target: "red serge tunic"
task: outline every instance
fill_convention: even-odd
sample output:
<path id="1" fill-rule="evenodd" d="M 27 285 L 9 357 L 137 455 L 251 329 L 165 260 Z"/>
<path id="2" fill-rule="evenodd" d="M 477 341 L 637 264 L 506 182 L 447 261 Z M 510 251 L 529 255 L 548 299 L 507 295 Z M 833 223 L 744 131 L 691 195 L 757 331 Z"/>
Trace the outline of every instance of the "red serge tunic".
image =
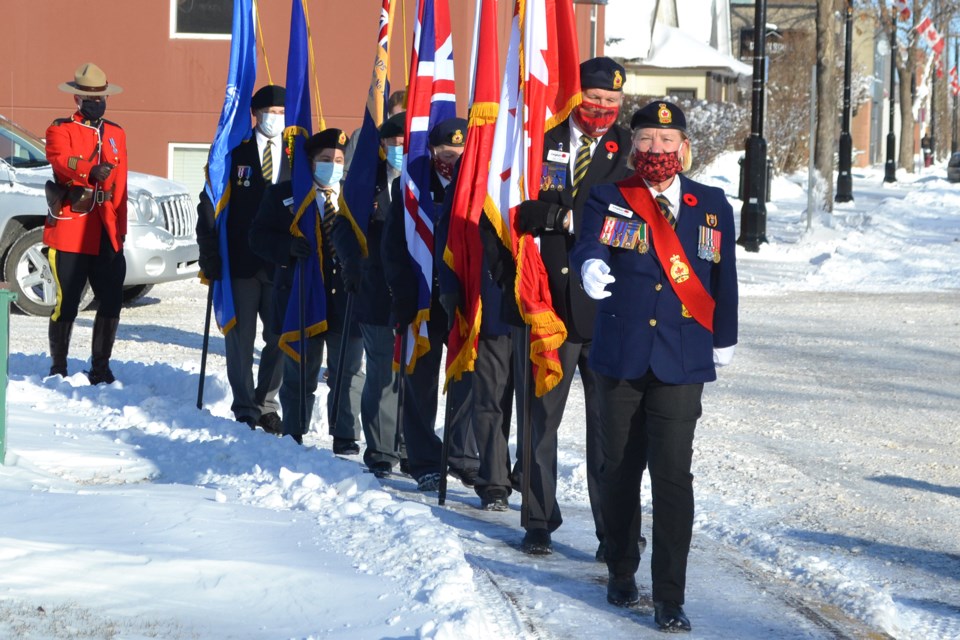
<path id="1" fill-rule="evenodd" d="M 99 130 L 77 112 L 72 118 L 56 120 L 46 131 L 46 154 L 60 186 L 81 186 L 93 190 L 97 185 L 90 182 L 90 171 L 96 164 L 109 163 L 115 167 L 100 187 L 106 198 L 101 204 L 95 204 L 92 210 L 86 214 L 73 211 L 69 204 L 65 204 L 59 212 L 47 217 L 43 238 L 45 244 L 60 251 L 95 255 L 99 253 L 101 229 L 105 230 L 115 250 L 120 252 L 127 229 L 127 156 L 124 130 L 116 124 L 104 119 Z"/>

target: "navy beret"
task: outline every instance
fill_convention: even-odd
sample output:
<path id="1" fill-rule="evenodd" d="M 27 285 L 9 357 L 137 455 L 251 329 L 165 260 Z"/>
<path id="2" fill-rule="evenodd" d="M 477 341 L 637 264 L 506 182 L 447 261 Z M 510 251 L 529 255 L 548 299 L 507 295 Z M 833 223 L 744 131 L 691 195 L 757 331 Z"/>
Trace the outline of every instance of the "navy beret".
<path id="1" fill-rule="evenodd" d="M 328 128 L 310 137 L 306 142 L 304 146 L 305 153 L 311 158 L 324 149 L 336 149 L 345 150 L 349 140 L 347 134 L 342 130 L 334 128 Z"/>
<path id="2" fill-rule="evenodd" d="M 384 121 L 379 130 L 379 134 L 381 139 L 393 138 L 405 135 L 406 117 L 406 112 L 401 112 L 392 116 L 388 119 Z"/>
<path id="3" fill-rule="evenodd" d="M 686 120 L 682 110 L 675 104 L 664 101 L 654 101 L 636 111 L 631 120 L 631 129 L 650 128 L 676 129 L 682 131 L 686 130 Z"/>
<path id="4" fill-rule="evenodd" d="M 596 88 L 614 91 L 622 91 L 625 75 L 624 67 L 608 57 L 597 57 L 582 62 L 580 66 L 580 74 L 581 90 Z"/>
<path id="5" fill-rule="evenodd" d="M 276 106 L 281 107 L 285 106 L 285 87 L 277 85 L 265 85 L 255 92 L 251 100 L 251 110 L 258 110 Z"/>
<path id="6" fill-rule="evenodd" d="M 429 134 L 428 142 L 432 146 L 446 145 L 456 147 L 463 147 L 465 143 L 468 122 L 464 118 L 455 117 L 443 121 L 435 125 Z"/>

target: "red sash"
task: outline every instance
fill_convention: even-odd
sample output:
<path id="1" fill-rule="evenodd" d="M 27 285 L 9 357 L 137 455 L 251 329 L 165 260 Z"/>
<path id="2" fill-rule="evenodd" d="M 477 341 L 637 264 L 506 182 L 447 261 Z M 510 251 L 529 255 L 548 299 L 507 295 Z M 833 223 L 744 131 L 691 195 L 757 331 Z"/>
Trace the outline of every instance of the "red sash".
<path id="1" fill-rule="evenodd" d="M 662 213 L 643 179 L 636 175 L 616 183 L 618 188 L 628 204 L 649 226 L 657 256 L 665 272 L 670 276 L 669 281 L 674 291 L 686 309 L 696 321 L 712 333 L 715 302 L 692 269 L 676 233 Z"/>

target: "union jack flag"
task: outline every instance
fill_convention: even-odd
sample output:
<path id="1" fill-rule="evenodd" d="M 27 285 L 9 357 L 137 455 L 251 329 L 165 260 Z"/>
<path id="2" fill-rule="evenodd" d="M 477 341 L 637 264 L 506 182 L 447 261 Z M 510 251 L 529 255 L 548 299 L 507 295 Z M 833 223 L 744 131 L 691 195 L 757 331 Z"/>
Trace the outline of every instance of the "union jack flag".
<path id="1" fill-rule="evenodd" d="M 435 210 L 431 194 L 431 182 L 433 170 L 427 136 L 433 125 L 456 116 L 453 52 L 448 0 L 419 0 L 411 63 L 411 76 L 408 88 L 408 108 L 406 114 L 406 132 L 401 180 L 407 247 L 418 282 L 418 313 L 408 329 L 407 352 L 399 356 L 411 372 L 418 357 L 430 350 L 427 328 L 431 303 L 434 261 L 434 225 L 439 213 L 439 207 Z"/>

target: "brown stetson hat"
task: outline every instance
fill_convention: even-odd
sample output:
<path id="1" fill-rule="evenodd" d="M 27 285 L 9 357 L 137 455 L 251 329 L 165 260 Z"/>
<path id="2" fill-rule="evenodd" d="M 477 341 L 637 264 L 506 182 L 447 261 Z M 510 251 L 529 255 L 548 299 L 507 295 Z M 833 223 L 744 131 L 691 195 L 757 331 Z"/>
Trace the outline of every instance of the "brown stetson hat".
<path id="1" fill-rule="evenodd" d="M 79 95 L 104 96 L 117 94 L 122 92 L 122 88 L 116 85 L 110 85 L 107 81 L 106 75 L 95 63 L 84 63 L 76 69 L 74 82 L 66 82 L 59 85 L 59 90 L 69 93 Z"/>

